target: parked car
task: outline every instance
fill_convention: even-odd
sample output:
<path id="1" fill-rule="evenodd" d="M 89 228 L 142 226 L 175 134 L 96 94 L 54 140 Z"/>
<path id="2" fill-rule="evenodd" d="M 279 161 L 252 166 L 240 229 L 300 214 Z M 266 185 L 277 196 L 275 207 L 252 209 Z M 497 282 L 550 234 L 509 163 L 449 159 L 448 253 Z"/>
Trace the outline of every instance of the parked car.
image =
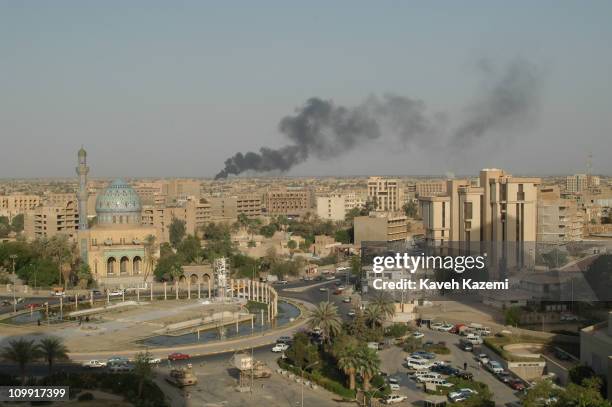
<path id="1" fill-rule="evenodd" d="M 489 361 L 486 365 L 487 370 L 488 370 L 493 373 L 496 374 L 503 372 L 504 370 L 500 363 L 496 361 Z"/>
<path id="2" fill-rule="evenodd" d="M 489 358 L 487 354 L 481 353 L 476 358 L 480 363 L 484 365 L 489 362 Z"/>
<path id="3" fill-rule="evenodd" d="M 464 339 L 469 342 L 473 345 L 481 345 L 483 342 L 482 338 L 480 336 L 472 334 L 469 335 Z"/>
<path id="4" fill-rule="evenodd" d="M 443 377 L 439 374 L 430 372 L 422 375 L 415 376 L 416 381 L 420 383 L 423 383 L 432 381 L 433 380 L 440 379 Z"/>
<path id="5" fill-rule="evenodd" d="M 396 391 L 400 390 L 400 385 L 396 383 L 389 383 L 389 387 L 392 391 Z"/>
<path id="6" fill-rule="evenodd" d="M 321 287 L 320 289 L 319 287 L 319 291 L 323 292 L 327 292 L 329 290 L 325 287 Z"/>
<path id="7" fill-rule="evenodd" d="M 187 354 L 182 353 L 178 352 L 176 352 L 168 355 L 168 360 L 173 361 L 182 360 L 186 360 L 190 359 L 190 356 Z"/>
<path id="8" fill-rule="evenodd" d="M 118 289 L 116 289 L 111 291 L 107 294 L 111 297 L 119 296 L 123 296 L 124 294 L 124 290 Z"/>
<path id="9" fill-rule="evenodd" d="M 513 379 L 512 375 L 508 372 L 506 371 L 501 371 L 503 372 L 496 373 L 496 377 L 502 382 L 508 384 L 509 384 L 512 379 L 513 381 Z"/>
<path id="10" fill-rule="evenodd" d="M 342 299 L 343 303 L 350 303 L 351 301 L 351 297 L 346 297 Z"/>
<path id="11" fill-rule="evenodd" d="M 381 401 L 385 404 L 391 404 L 400 403 L 406 400 L 408 398 L 405 396 L 394 394 L 388 396 L 384 399 Z"/>
<path id="12" fill-rule="evenodd" d="M 431 330 L 437 330 L 444 324 L 437 322 L 433 323 L 429 323 L 431 324 L 429 326 Z"/>
<path id="13" fill-rule="evenodd" d="M 290 347 L 288 344 L 284 343 L 278 343 L 272 348 L 272 352 L 278 353 L 286 351 Z"/>
<path id="14" fill-rule="evenodd" d="M 436 358 L 436 354 L 431 352 L 423 351 L 416 351 L 410 354 L 411 357 L 415 357 L 420 358 L 431 360 Z"/>
<path id="15" fill-rule="evenodd" d="M 107 363 L 102 361 L 96 360 L 92 360 L 85 362 L 82 364 L 84 367 L 91 368 L 102 368 L 107 366 Z"/>
<path id="16" fill-rule="evenodd" d="M 160 364 L 161 362 L 161 358 L 152 357 L 152 356 L 148 358 L 148 363 L 151 364 Z"/>
<path id="17" fill-rule="evenodd" d="M 473 396 L 474 395 L 479 394 L 475 390 L 468 388 L 463 388 L 456 391 L 448 394 L 448 398 L 451 402 L 455 403 L 459 402 L 464 401 Z"/>
<path id="18" fill-rule="evenodd" d="M 279 336 L 281 337 L 277 338 L 276 343 L 278 343 L 291 344 L 293 340 L 292 337 L 288 336 Z"/>
<path id="19" fill-rule="evenodd" d="M 108 370 L 112 373 L 125 373 L 130 372 L 134 370 L 134 366 L 133 365 L 128 363 L 123 363 L 125 364 L 115 364 L 109 367 Z"/>
<path id="20" fill-rule="evenodd" d="M 351 310 L 347 312 L 347 316 L 352 317 L 354 317 L 356 314 L 354 310 Z"/>
<path id="21" fill-rule="evenodd" d="M 415 331 L 412 335 L 415 339 L 419 339 L 424 337 L 425 336 L 422 332 L 418 331 Z"/>
<path id="22" fill-rule="evenodd" d="M 512 389 L 517 391 L 521 391 L 525 390 L 526 387 L 522 380 L 521 380 L 517 378 L 512 378 L 508 383 L 508 384 Z"/>
<path id="23" fill-rule="evenodd" d="M 461 339 L 459 343 L 459 347 L 464 351 L 471 352 L 473 349 L 473 344 L 469 341 L 465 339 Z"/>
<path id="24" fill-rule="evenodd" d="M 445 323 L 441 325 L 436 329 L 439 331 L 446 332 L 450 332 L 453 328 L 454 326 L 451 324 Z"/>
<path id="25" fill-rule="evenodd" d="M 460 370 L 454 367 L 447 365 L 434 365 L 431 370 L 435 372 L 447 375 L 457 375 L 460 371 Z"/>
<path id="26" fill-rule="evenodd" d="M 126 364 L 129 362 L 128 358 L 121 356 L 111 356 L 107 361 L 107 365 L 110 366 L 114 365 L 115 364 Z"/>
<path id="27" fill-rule="evenodd" d="M 406 362 L 406 366 L 411 369 L 418 370 L 428 370 L 434 365 L 425 359 L 407 358 Z"/>
<path id="28" fill-rule="evenodd" d="M 473 380 L 473 373 L 470 372 L 460 371 L 459 372 L 454 375 L 459 378 L 470 381 Z"/>

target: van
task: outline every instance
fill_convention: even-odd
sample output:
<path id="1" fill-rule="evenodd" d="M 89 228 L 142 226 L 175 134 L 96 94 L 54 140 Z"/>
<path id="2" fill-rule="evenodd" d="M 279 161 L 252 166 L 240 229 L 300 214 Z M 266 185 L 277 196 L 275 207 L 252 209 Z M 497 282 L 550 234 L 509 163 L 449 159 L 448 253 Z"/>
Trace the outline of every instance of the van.
<path id="1" fill-rule="evenodd" d="M 428 380 L 427 383 L 442 387 L 446 387 L 449 388 L 454 386 L 454 384 L 449 382 L 446 380 L 442 378 L 440 378 L 436 379 Z"/>
<path id="2" fill-rule="evenodd" d="M 427 360 L 422 359 L 408 358 L 406 361 L 406 365 L 410 368 L 416 370 L 427 370 L 433 366 L 434 365 Z"/>
<path id="3" fill-rule="evenodd" d="M 368 348 L 375 350 L 379 350 L 379 346 L 378 342 L 368 342 L 367 345 Z"/>

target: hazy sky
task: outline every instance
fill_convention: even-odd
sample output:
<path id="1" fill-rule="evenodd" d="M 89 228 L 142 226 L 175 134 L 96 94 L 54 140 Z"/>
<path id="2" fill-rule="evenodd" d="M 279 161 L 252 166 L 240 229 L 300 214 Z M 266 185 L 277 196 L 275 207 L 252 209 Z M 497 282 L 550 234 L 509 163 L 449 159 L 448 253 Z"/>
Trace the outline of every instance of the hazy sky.
<path id="1" fill-rule="evenodd" d="M 423 140 L 400 145 L 383 139 L 363 143 L 341 155 L 324 159 L 313 158 L 293 168 L 288 175 L 410 174 L 473 174 L 480 168 L 498 166 L 517 174 L 559 174 L 585 171 L 587 153 L 592 152 L 594 172 L 612 175 L 612 1 L 320 1 L 297 2 L 277 1 L 164 1 L 5 1 L 0 1 L 0 177 L 73 176 L 77 150 L 82 143 L 88 151 L 92 176 L 213 176 L 223 168 L 224 160 L 238 151 L 256 151 L 262 146 L 277 148 L 290 143 L 278 129 L 280 119 L 295 112 L 310 96 L 332 101 L 338 105 L 356 106 L 369 96 L 390 93 L 424 101 L 428 112 L 440 113 L 448 127 L 438 137 L 442 139 L 475 109 L 487 85 L 487 71 L 501 72 L 516 59 L 527 62 L 537 73 L 537 100 L 518 124 L 496 127 L 468 146 L 455 145 L 451 148 Z"/>

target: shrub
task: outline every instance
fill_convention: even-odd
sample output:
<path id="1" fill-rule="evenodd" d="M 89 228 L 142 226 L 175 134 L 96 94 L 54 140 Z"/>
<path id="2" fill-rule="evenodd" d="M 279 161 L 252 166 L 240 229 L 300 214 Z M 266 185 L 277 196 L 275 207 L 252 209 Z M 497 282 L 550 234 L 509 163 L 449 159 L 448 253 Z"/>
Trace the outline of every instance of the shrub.
<path id="1" fill-rule="evenodd" d="M 354 399 L 356 395 L 356 392 L 347 388 L 342 384 L 328 377 L 322 375 L 318 370 L 311 373 L 304 371 L 303 374 L 305 378 L 314 382 L 327 390 L 347 399 Z M 297 375 L 301 375 L 302 371 L 298 368 L 279 358 L 277 362 L 280 367 Z"/>

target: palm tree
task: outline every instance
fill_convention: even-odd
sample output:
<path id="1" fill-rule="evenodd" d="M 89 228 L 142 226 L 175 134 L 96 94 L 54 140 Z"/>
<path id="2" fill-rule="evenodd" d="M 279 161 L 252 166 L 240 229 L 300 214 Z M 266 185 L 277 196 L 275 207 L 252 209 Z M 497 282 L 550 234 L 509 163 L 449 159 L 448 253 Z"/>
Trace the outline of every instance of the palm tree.
<path id="1" fill-rule="evenodd" d="M 359 355 L 356 349 L 352 348 L 346 348 L 341 354 L 338 360 L 338 367 L 343 370 L 345 374 L 349 377 L 349 389 L 354 390 L 356 386 L 355 381 L 356 372 L 360 367 L 360 360 Z"/>
<path id="2" fill-rule="evenodd" d="M 34 340 L 29 340 L 22 338 L 10 341 L 8 345 L 0 351 L 0 358 L 18 364 L 21 378 L 21 384 L 25 386 L 26 378 L 26 365 L 37 359 L 39 355 L 39 351 L 38 347 L 34 342 Z"/>
<path id="3" fill-rule="evenodd" d="M 138 394 L 139 399 L 142 395 L 143 387 L 145 380 L 149 379 L 153 376 L 153 372 L 151 363 L 152 355 L 148 352 L 141 352 L 136 355 L 134 362 L 134 371 L 135 375 L 139 378 L 138 389 Z"/>
<path id="4" fill-rule="evenodd" d="M 60 338 L 54 337 L 46 337 L 41 340 L 39 345 L 40 353 L 43 359 L 47 361 L 49 374 L 50 376 L 52 373 L 53 365 L 54 361 L 64 359 L 68 359 L 68 350 Z"/>
<path id="5" fill-rule="evenodd" d="M 379 305 L 372 303 L 367 306 L 364 313 L 366 321 L 368 322 L 371 328 L 378 326 L 382 326 L 385 319 L 383 311 Z"/>
<path id="6" fill-rule="evenodd" d="M 395 302 L 387 293 L 383 292 L 379 292 L 372 303 L 376 304 L 380 308 L 385 320 L 392 318 L 395 314 Z"/>
<path id="7" fill-rule="evenodd" d="M 363 381 L 363 385 L 364 391 L 368 391 L 370 386 L 370 380 L 378 373 L 380 364 L 380 360 L 376 351 L 367 347 L 361 347 L 357 352 L 358 364 L 358 368 L 359 372 L 362 377 Z"/>
<path id="8" fill-rule="evenodd" d="M 317 327 L 321 329 L 323 334 L 323 339 L 328 342 L 332 336 L 337 335 L 341 330 L 342 326 L 342 322 L 339 316 L 337 307 L 332 303 L 325 301 L 320 303 L 315 309 L 310 312 L 308 323 L 311 329 Z"/>

